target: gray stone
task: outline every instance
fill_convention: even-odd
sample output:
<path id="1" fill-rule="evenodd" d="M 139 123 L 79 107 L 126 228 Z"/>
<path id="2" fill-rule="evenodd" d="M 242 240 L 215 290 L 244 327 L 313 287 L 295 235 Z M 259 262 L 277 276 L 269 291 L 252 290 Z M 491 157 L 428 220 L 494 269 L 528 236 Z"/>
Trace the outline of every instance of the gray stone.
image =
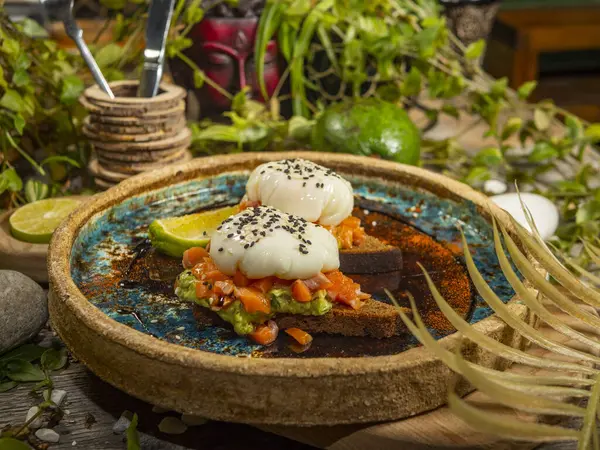
<path id="1" fill-rule="evenodd" d="M 23 343 L 38 333 L 48 319 L 48 313 L 47 296 L 43 289 L 32 279 L 16 271 L 0 270 L 0 354 Z"/>
<path id="2" fill-rule="evenodd" d="M 195 415 L 187 414 L 182 414 L 181 418 L 182 422 L 189 426 L 198 426 L 206 424 L 209 421 L 204 417 Z"/>
<path id="3" fill-rule="evenodd" d="M 41 428 L 43 429 L 40 429 L 35 432 L 35 436 L 39 439 L 46 442 L 53 443 L 58 443 L 60 439 L 60 435 L 58 433 L 51 429 L 45 428 Z"/>
<path id="4" fill-rule="evenodd" d="M 115 423 L 112 428 L 113 433 L 119 435 L 117 434 L 121 434 L 125 432 L 129 426 L 131 422 L 131 418 L 127 412 L 124 412 Z"/>
<path id="5" fill-rule="evenodd" d="M 43 424 L 43 419 L 41 415 L 29 423 L 28 427 L 31 429 L 36 429 L 40 428 Z M 34 406 L 29 409 L 27 414 L 26 417 L 26 422 L 28 422 L 38 413 L 40 409 L 36 406 Z"/>
<path id="6" fill-rule="evenodd" d="M 182 422 L 179 418 L 170 416 L 162 419 L 158 426 L 159 430 L 163 433 L 170 434 L 183 434 L 188 428 L 186 424 Z"/>

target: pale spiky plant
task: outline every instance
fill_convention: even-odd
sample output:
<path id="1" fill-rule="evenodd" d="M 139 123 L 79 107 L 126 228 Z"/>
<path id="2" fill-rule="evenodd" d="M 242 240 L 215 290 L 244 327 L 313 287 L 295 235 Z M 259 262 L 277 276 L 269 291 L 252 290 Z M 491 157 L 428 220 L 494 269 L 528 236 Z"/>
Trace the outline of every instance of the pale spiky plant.
<path id="1" fill-rule="evenodd" d="M 597 422 L 599 417 L 600 383 L 600 318 L 595 312 L 600 306 L 599 278 L 559 252 L 556 257 L 541 238 L 526 207 L 522 205 L 531 229 L 531 234 L 513 220 L 517 243 L 492 213 L 495 248 L 502 271 L 521 300 L 535 317 L 538 324 L 542 322 L 568 339 L 557 339 L 554 334 L 543 333 L 528 320 L 515 316 L 487 284 L 475 266 L 464 235 L 462 236 L 465 262 L 475 288 L 500 319 L 517 331 L 528 341 L 546 350 L 548 355 L 541 356 L 505 345 L 479 332 L 453 310 L 439 292 L 426 270 L 421 266 L 430 289 L 439 308 L 465 339 L 508 361 L 543 370 L 543 375 L 499 371 L 480 366 L 463 358 L 459 348 L 455 354 L 441 346 L 428 331 L 419 314 L 414 299 L 409 295 L 413 314 L 412 320 L 400 309 L 402 320 L 419 341 L 454 371 L 487 396 L 492 403 L 515 410 L 518 416 L 491 411 L 490 405 L 476 405 L 464 400 L 455 392 L 454 385 L 449 388 L 448 405 L 453 412 L 477 430 L 515 440 L 538 441 L 577 441 L 579 449 L 600 448 L 597 432 Z M 578 429 L 549 424 L 541 418 L 547 417 L 574 417 L 582 419 L 582 426 Z M 583 244 L 593 263 L 600 266 L 600 248 L 597 241 Z M 514 270 L 507 255 L 534 290 L 529 289 Z M 576 275 L 560 263 L 559 257 L 573 268 Z M 544 276 L 534 264 L 541 266 L 549 276 Z M 523 413 L 534 414 L 524 421 Z M 570 295 L 558 288 L 557 284 L 562 286 Z M 549 282 L 551 276 L 557 283 Z M 587 407 L 579 406 L 587 401 Z M 562 311 L 562 315 L 553 312 Z"/>

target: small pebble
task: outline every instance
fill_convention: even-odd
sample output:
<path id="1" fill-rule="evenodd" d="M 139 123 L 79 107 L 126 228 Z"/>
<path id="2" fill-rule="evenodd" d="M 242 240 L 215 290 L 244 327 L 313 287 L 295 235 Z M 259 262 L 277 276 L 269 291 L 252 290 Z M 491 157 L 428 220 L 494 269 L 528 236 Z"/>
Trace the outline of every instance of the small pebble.
<path id="1" fill-rule="evenodd" d="M 35 432 L 35 436 L 39 439 L 46 442 L 53 443 L 58 443 L 60 439 L 60 435 L 56 432 L 53 430 L 47 428 L 43 428 L 41 429 L 40 429 Z"/>
<path id="2" fill-rule="evenodd" d="M 37 429 L 41 427 L 43 423 L 43 419 L 41 415 L 40 415 L 27 426 L 32 429 Z M 26 417 L 26 422 L 28 422 L 33 416 L 39 412 L 39 407 L 35 406 L 32 406 L 28 411 Z"/>
<path id="3" fill-rule="evenodd" d="M 71 445 L 74 446 L 78 445 L 77 444 L 77 441 L 73 441 Z"/>
<path id="4" fill-rule="evenodd" d="M 491 179 L 493 180 L 488 180 L 484 182 L 483 188 L 484 192 L 489 195 L 495 195 L 502 194 L 506 192 L 508 188 L 507 184 L 499 180 L 495 180 Z"/>
<path id="5" fill-rule="evenodd" d="M 162 419 L 158 426 L 159 430 L 164 433 L 169 434 L 183 434 L 188 428 L 186 424 L 179 419 L 175 417 L 170 416 Z"/>
<path id="6" fill-rule="evenodd" d="M 52 391 L 51 396 L 51 401 L 60 407 L 66 398 L 67 392 L 64 390 L 56 389 Z"/>
<path id="7" fill-rule="evenodd" d="M 181 418 L 182 422 L 189 426 L 199 426 L 207 423 L 208 421 L 207 419 L 201 416 L 194 415 L 190 414 L 182 414 Z"/>
<path id="8" fill-rule="evenodd" d="M 156 405 L 155 404 L 152 408 L 152 412 L 153 412 L 157 414 L 162 414 L 168 412 L 169 412 L 169 410 Z"/>
<path id="9" fill-rule="evenodd" d="M 123 413 L 120 417 L 115 423 L 112 428 L 113 433 L 118 435 L 124 433 L 127 429 L 131 423 L 131 419 L 124 414 L 126 413 Z"/>

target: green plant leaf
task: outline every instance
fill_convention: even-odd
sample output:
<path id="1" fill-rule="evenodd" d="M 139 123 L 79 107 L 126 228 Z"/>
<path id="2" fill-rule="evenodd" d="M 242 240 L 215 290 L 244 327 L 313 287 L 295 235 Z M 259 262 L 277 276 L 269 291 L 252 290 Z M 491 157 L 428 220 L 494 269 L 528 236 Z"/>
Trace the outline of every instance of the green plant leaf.
<path id="1" fill-rule="evenodd" d="M 401 90 L 402 94 L 406 96 L 413 96 L 418 95 L 421 91 L 422 85 L 422 81 L 421 72 L 417 68 L 413 66 L 403 79 Z"/>
<path id="2" fill-rule="evenodd" d="M 39 359 L 46 349 L 34 344 L 24 344 L 0 356 L 0 362 L 5 362 L 16 359 L 23 360 L 29 362 Z"/>
<path id="3" fill-rule="evenodd" d="M 284 21 L 280 25 L 277 39 L 280 52 L 288 63 L 290 62 L 292 57 L 293 51 L 293 47 L 297 34 L 297 30 L 291 26 L 288 22 Z"/>
<path id="4" fill-rule="evenodd" d="M 11 89 L 7 89 L 4 93 L 0 100 L 0 106 L 10 110 L 18 113 L 23 110 L 23 100 L 20 94 L 15 90 Z"/>
<path id="5" fill-rule="evenodd" d="M 14 74 L 12 80 L 12 81 L 17 87 L 21 87 L 25 86 L 30 83 L 30 78 L 28 74 L 26 69 L 18 69 Z"/>
<path id="6" fill-rule="evenodd" d="M 590 141 L 595 142 L 596 142 L 600 141 L 600 123 L 593 123 L 588 126 L 585 130 L 585 137 L 589 139 Z"/>
<path id="7" fill-rule="evenodd" d="M 17 132 L 21 135 L 23 134 L 23 131 L 26 124 L 25 120 L 21 114 L 16 114 L 13 120 L 13 124 Z"/>
<path id="8" fill-rule="evenodd" d="M 283 2 L 267 2 L 259 20 L 256 36 L 255 45 L 255 60 L 256 74 L 259 84 L 261 93 L 264 99 L 269 99 L 264 76 L 264 71 L 267 46 L 280 24 L 282 19 L 282 15 L 286 6 Z"/>
<path id="9" fill-rule="evenodd" d="M 22 441 L 12 438 L 6 437 L 2 437 L 4 438 L 0 438 L 0 450 L 31 450 L 31 447 Z"/>
<path id="10" fill-rule="evenodd" d="M 194 86 L 197 89 L 201 88 L 204 84 L 205 80 L 205 75 L 203 71 L 198 70 L 194 70 L 193 74 L 193 78 Z"/>
<path id="11" fill-rule="evenodd" d="M 541 131 L 547 130 L 550 125 L 551 119 L 550 115 L 544 110 L 540 108 L 536 108 L 534 112 L 534 123 L 537 129 Z"/>
<path id="12" fill-rule="evenodd" d="M 6 364 L 7 370 L 7 375 L 11 380 L 20 382 L 39 381 L 45 379 L 45 374 L 39 367 L 34 365 L 29 362 L 22 360 L 11 360 Z"/>
<path id="13" fill-rule="evenodd" d="M 576 222 L 578 225 L 582 225 L 587 222 L 595 221 L 600 219 L 600 201 L 595 199 L 587 201 L 578 208 L 576 215 Z"/>
<path id="14" fill-rule="evenodd" d="M 530 162 L 537 163 L 545 162 L 558 156 L 559 154 L 558 150 L 550 144 L 546 142 L 538 142 L 534 147 L 533 151 L 528 155 L 528 159 Z"/>
<path id="15" fill-rule="evenodd" d="M 574 140 L 578 139 L 581 135 L 583 128 L 581 121 L 575 116 L 571 115 L 567 115 L 565 119 L 565 124 L 568 129 L 568 135 L 570 139 Z"/>
<path id="16" fill-rule="evenodd" d="M 0 393 L 6 392 L 9 391 L 18 385 L 18 383 L 14 381 L 8 381 L 4 382 L 0 382 Z"/>
<path id="17" fill-rule="evenodd" d="M 61 90 L 60 99 L 64 104 L 69 105 L 75 104 L 82 93 L 85 87 L 84 83 L 78 76 L 74 75 L 70 75 L 63 78 Z"/>
<path id="18" fill-rule="evenodd" d="M 21 53 L 18 57 L 16 62 L 15 63 L 15 69 L 18 70 L 23 70 L 28 69 L 31 65 L 31 60 L 27 54 L 23 53 Z"/>
<path id="19" fill-rule="evenodd" d="M 22 181 L 20 177 L 14 168 L 9 168 L 0 173 L 0 192 L 7 190 L 13 192 L 19 192 L 23 186 Z"/>
<path id="20" fill-rule="evenodd" d="M 519 98 L 523 100 L 527 99 L 531 94 L 537 86 L 537 81 L 528 81 L 530 82 L 526 82 L 518 88 L 517 93 Z"/>
<path id="21" fill-rule="evenodd" d="M 128 427 L 126 432 L 127 440 L 127 450 L 140 450 L 140 443 L 139 434 L 137 430 L 138 422 L 138 417 L 135 412 L 131 421 Z"/>
<path id="22" fill-rule="evenodd" d="M 487 167 L 473 167 L 465 178 L 464 182 L 470 185 L 475 185 L 481 183 L 490 179 L 491 177 L 491 173 Z"/>
<path id="23" fill-rule="evenodd" d="M 1 48 L 3 52 L 10 56 L 16 57 L 17 55 L 21 53 L 21 47 L 18 41 L 14 39 L 6 38 L 5 37 L 2 41 Z"/>
<path id="24" fill-rule="evenodd" d="M 45 28 L 44 28 L 36 21 L 29 18 L 25 18 L 19 24 L 22 31 L 26 36 L 33 38 L 48 38 L 48 33 Z"/>
<path id="25" fill-rule="evenodd" d="M 121 60 L 123 56 L 124 48 L 114 43 L 110 43 L 99 49 L 95 54 L 95 58 L 97 63 L 100 68 L 105 68 L 113 65 Z"/>
<path id="26" fill-rule="evenodd" d="M 506 140 L 508 138 L 512 135 L 518 132 L 522 128 L 523 124 L 523 120 L 519 117 L 510 117 L 506 122 L 502 131 L 501 136 L 502 140 Z"/>
<path id="27" fill-rule="evenodd" d="M 508 79 L 507 77 L 503 77 L 501 78 L 496 80 L 492 85 L 490 89 L 490 94 L 495 98 L 501 98 L 505 97 L 506 92 L 508 85 Z"/>
<path id="28" fill-rule="evenodd" d="M 62 369 L 66 365 L 67 361 L 67 349 L 64 347 L 59 349 L 51 348 L 44 352 L 44 353 L 41 357 L 41 365 L 44 370 L 50 370 L 50 371 Z"/>
<path id="29" fill-rule="evenodd" d="M 484 39 L 481 39 L 468 45 L 465 51 L 465 56 L 467 59 L 474 60 L 478 59 L 482 56 L 484 52 L 486 47 L 486 43 Z"/>
<path id="30" fill-rule="evenodd" d="M 502 163 L 504 159 L 501 151 L 496 147 L 489 147 L 481 150 L 475 155 L 474 162 L 477 165 L 481 165 L 491 167 L 496 166 Z"/>
<path id="31" fill-rule="evenodd" d="M 81 167 L 80 163 L 73 159 L 69 157 L 62 155 L 54 155 L 49 157 L 48 157 L 41 162 L 40 165 L 42 166 L 55 163 L 64 163 L 72 166 L 77 168 L 81 168 Z"/>
<path id="32" fill-rule="evenodd" d="M 202 0 L 193 0 L 188 3 L 184 12 L 183 20 L 187 25 L 191 25 L 195 24 L 199 22 L 203 19 L 204 15 L 204 11 L 202 7 Z"/>
<path id="33" fill-rule="evenodd" d="M 29 203 L 47 198 L 49 193 L 49 189 L 48 185 L 38 180 L 30 179 L 25 183 L 24 190 L 25 198 Z"/>

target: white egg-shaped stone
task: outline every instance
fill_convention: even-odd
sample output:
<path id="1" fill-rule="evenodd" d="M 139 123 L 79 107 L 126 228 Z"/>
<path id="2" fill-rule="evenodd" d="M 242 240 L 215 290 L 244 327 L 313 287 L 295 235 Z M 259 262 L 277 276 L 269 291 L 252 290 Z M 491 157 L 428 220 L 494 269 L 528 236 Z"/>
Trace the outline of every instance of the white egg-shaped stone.
<path id="1" fill-rule="evenodd" d="M 542 238 L 547 239 L 553 235 L 558 227 L 559 221 L 559 212 L 557 207 L 548 199 L 540 195 L 531 193 L 520 193 L 521 198 L 529 210 L 533 218 L 535 224 Z M 489 198 L 500 207 L 506 211 L 520 224 L 526 229 L 531 231 L 528 224 L 517 193 L 510 193 L 492 196 Z"/>

